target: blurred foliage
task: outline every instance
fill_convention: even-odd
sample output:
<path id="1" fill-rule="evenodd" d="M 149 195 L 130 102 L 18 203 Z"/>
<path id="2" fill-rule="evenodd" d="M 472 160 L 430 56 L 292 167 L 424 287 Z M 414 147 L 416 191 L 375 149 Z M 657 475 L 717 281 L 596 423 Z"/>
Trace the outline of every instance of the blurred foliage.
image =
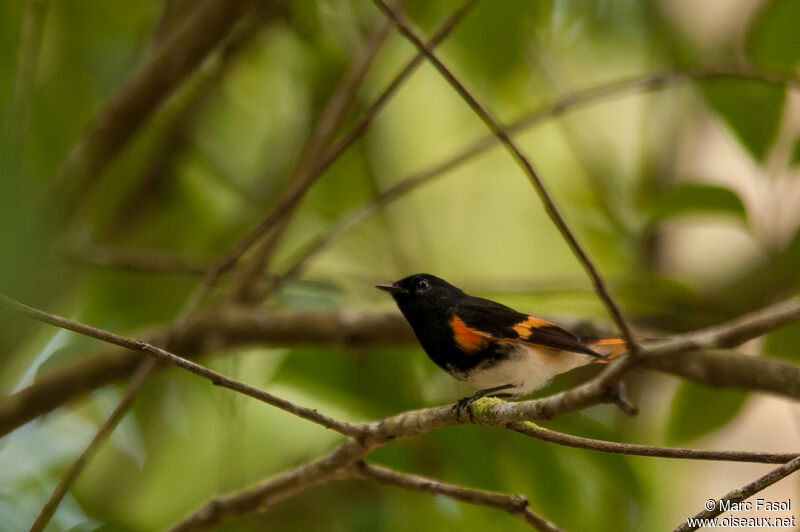
<path id="1" fill-rule="evenodd" d="M 724 426 L 739 413 L 747 397 L 745 392 L 726 390 L 720 390 L 689 382 L 685 382 L 680 385 L 673 398 L 666 426 L 665 441 L 671 445 L 682 444 L 707 434 Z"/>
<path id="2" fill-rule="evenodd" d="M 196 262 L 221 257 L 279 201 L 303 147 L 344 72 L 382 16 L 368 1 L 340 0 L 286 2 L 268 16 L 248 21 L 170 98 L 75 206 L 48 197 L 49 185 L 73 143 L 143 62 L 163 7 L 157 0 L 45 2 L 41 54 L 27 58 L 20 51 L 22 21 L 32 1 L 10 0 L 0 10 L 0 118 L 5 141 L 0 152 L 0 291 L 100 327 L 127 334 L 171 322 L 199 282 L 196 277 L 91 266 L 80 258 L 97 246 L 139 251 L 165 250 Z M 751 79 L 716 78 L 582 104 L 516 136 L 630 317 L 660 334 L 714 324 L 800 290 L 800 208 L 792 194 L 753 195 L 753 188 L 797 186 L 800 146 L 786 87 Z M 300 279 L 287 283 L 265 303 L 266 310 L 311 307 L 393 308 L 372 285 L 419 271 L 434 272 L 469 290 L 537 314 L 608 319 L 583 270 L 551 223 L 531 186 L 506 152 L 497 146 L 389 204 L 324 250 Z M 797 1 L 769 0 L 722 25 L 668 1 L 482 1 L 440 47 L 442 57 L 478 98 L 507 123 L 568 93 L 639 75 L 748 60 L 756 67 L 795 74 L 800 61 Z M 48 530 L 140 531 L 162 528 L 216 493 L 237 489 L 321 455 L 341 439 L 335 434 L 175 370 L 150 378 L 130 413 L 63 502 Z M 459 426 L 391 444 L 369 457 L 377 463 L 474 487 L 527 495 L 534 509 L 569 531 L 664 529 L 699 509 L 669 506 L 671 487 L 694 483 L 653 459 L 611 455 L 560 447 L 489 427 Z M 333 163 L 299 207 L 272 262 L 279 273 L 308 242 L 400 180 L 454 155 L 488 131 L 434 69 L 424 63 L 377 117 L 365 136 Z M 345 420 L 375 419 L 407 409 L 451 402 L 469 391 L 434 367 L 418 348 L 347 349 L 319 346 L 289 349 L 256 347 L 211 355 L 203 362 L 220 371 Z M 524 530 L 525 525 L 499 511 L 351 480 L 312 490 L 259 514 L 224 524 L 219 530 Z M 16 430 L 0 442 L 0 530 L 23 530 L 125 388 L 114 385 Z M 554 429 L 607 440 L 682 444 L 713 436 L 741 414 L 748 394 L 637 376 L 632 387 L 655 414 L 627 420 L 609 406 L 589 409 L 546 423 Z M 0 387 L 5 394 L 103 349 L 96 341 L 3 315 L 0 325 Z M 339 132 L 346 132 L 414 52 L 394 31 L 380 50 Z M 406 12 L 423 34 L 430 35 L 461 2 L 411 0 Z M 764 354 L 798 361 L 800 327 L 789 325 L 766 336 Z M 567 388 L 593 375 L 590 368 L 559 377 L 543 394 Z M 31 86 L 17 94 L 19 61 L 36 63 Z M 210 297 L 220 299 L 228 287 L 226 279 Z"/>

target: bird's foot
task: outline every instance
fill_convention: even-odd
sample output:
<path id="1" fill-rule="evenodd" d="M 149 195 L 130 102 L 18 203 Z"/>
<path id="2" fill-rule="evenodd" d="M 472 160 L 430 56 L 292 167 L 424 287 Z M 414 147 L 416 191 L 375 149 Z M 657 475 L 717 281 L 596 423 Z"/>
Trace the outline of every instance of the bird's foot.
<path id="1" fill-rule="evenodd" d="M 472 411 L 470 407 L 472 403 L 484 396 L 479 392 L 471 396 L 462 398 L 453 405 L 452 409 L 458 421 L 461 422 L 461 413 L 465 410 L 471 423 L 475 422 Z"/>

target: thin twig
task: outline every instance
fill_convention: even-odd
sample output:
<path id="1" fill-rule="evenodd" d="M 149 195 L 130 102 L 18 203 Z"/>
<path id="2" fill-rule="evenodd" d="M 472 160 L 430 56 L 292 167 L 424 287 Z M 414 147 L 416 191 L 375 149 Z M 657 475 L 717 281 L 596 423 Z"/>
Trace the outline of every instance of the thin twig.
<path id="1" fill-rule="evenodd" d="M 686 532 L 696 530 L 704 525 L 701 521 L 699 524 L 696 520 L 712 519 L 719 515 L 725 511 L 722 501 L 728 501 L 732 503 L 740 502 L 745 500 L 756 493 L 777 482 L 800 469 L 800 456 L 754 481 L 740 488 L 733 490 L 718 500 L 708 499 L 712 502 L 715 502 L 713 509 L 709 510 L 705 510 L 688 519 L 672 531 L 675 532 Z M 694 521 L 694 524 L 690 524 L 690 519 Z"/>
<path id="2" fill-rule="evenodd" d="M 510 495 L 477 489 L 473 489 L 447 483 L 431 478 L 413 474 L 403 473 L 381 466 L 367 464 L 358 460 L 352 469 L 357 478 L 429 494 L 446 496 L 463 502 L 497 508 L 506 512 L 524 521 L 537 530 L 544 532 L 560 532 L 559 528 L 531 510 L 527 498 L 522 495 Z"/>
<path id="3" fill-rule="evenodd" d="M 428 46 L 420 39 L 401 14 L 397 13 L 382 0 L 373 0 L 380 9 L 395 22 L 398 28 L 429 60 L 507 148 L 524 170 L 537 191 L 544 205 L 545 209 L 592 279 L 595 289 L 627 343 L 630 355 L 638 354 L 638 345 L 622 313 L 607 290 L 605 283 L 599 272 L 567 224 L 531 163 L 511 138 L 505 127 L 489 112 L 438 58 Z"/>
<path id="4" fill-rule="evenodd" d="M 215 385 L 224 387 L 254 398 L 308 420 L 346 435 L 360 434 L 359 428 L 355 425 L 334 419 L 315 410 L 300 406 L 274 395 L 231 378 L 143 341 L 133 339 L 58 316 L 23 304 L 0 293 L 0 303 L 15 311 L 20 312 L 42 322 L 65 329 L 131 350 L 142 352 L 155 359 L 186 370 L 209 380 Z"/>
<path id="5" fill-rule="evenodd" d="M 61 501 L 77 478 L 127 412 L 137 393 L 157 364 L 156 360 L 148 359 L 142 361 L 130 381 L 127 391 L 108 417 L 98 429 L 88 445 L 61 479 L 31 527 L 29 532 L 41 532 L 49 522 Z"/>
<path id="6" fill-rule="evenodd" d="M 668 87 L 693 80 L 731 77 L 752 80 L 781 85 L 797 85 L 800 81 L 794 78 L 778 76 L 740 67 L 707 67 L 681 71 L 668 71 L 634 77 L 574 92 L 525 114 L 507 126 L 508 133 L 519 133 L 546 120 L 593 103 L 634 93 L 661 90 Z M 295 254 L 289 265 L 276 281 L 279 285 L 286 279 L 300 276 L 313 258 L 326 249 L 361 222 L 377 212 L 386 205 L 400 198 L 424 184 L 484 153 L 498 144 L 498 137 L 492 133 L 472 142 L 457 153 L 425 170 L 414 173 L 400 180 L 368 203 L 351 211 L 318 236 L 314 237 Z"/>
<path id="7" fill-rule="evenodd" d="M 352 130 L 335 144 L 320 163 L 309 175 L 311 181 L 316 179 L 356 140 L 363 134 L 374 117 L 396 91 L 419 64 L 423 56 L 419 52 L 395 77 L 377 99 L 367 109 Z M 206 284 L 213 284 L 220 277 L 233 268 L 252 245 L 260 239 L 264 232 L 278 220 L 284 216 L 284 211 L 290 211 L 302 198 L 310 183 L 307 185 L 297 186 L 289 195 L 285 195 L 280 203 L 223 258 L 216 267 L 207 274 Z M 447 19 L 429 42 L 429 46 L 434 47 L 445 38 L 466 13 L 476 0 L 468 0 Z"/>
<path id="8" fill-rule="evenodd" d="M 367 75 L 379 50 L 392 30 L 392 24 L 384 19 L 371 31 L 364 45 L 351 62 L 337 86 L 333 91 L 298 159 L 284 197 L 292 196 L 298 194 L 297 188 L 308 190 L 321 173 L 314 170 L 319 166 L 318 160 L 323 156 L 334 136 L 335 132 L 343 121 Z M 264 232 L 262 242 L 254 257 L 238 272 L 228 296 L 229 301 L 245 301 L 253 299 L 253 287 L 266 269 L 290 221 L 290 216 L 299 203 L 299 199 L 292 208 L 284 210 Z M 403 8 L 407 0 L 399 0 L 398 4 Z M 302 198 L 306 192 L 300 192 L 298 198 Z"/>
<path id="9" fill-rule="evenodd" d="M 656 446 L 613 442 L 576 436 L 555 431 L 541 427 L 531 422 L 507 424 L 506 428 L 541 440 L 571 447 L 598 451 L 615 454 L 684 459 L 758 463 L 781 464 L 786 463 L 798 457 L 800 453 L 773 453 L 738 451 L 726 451 Z"/>

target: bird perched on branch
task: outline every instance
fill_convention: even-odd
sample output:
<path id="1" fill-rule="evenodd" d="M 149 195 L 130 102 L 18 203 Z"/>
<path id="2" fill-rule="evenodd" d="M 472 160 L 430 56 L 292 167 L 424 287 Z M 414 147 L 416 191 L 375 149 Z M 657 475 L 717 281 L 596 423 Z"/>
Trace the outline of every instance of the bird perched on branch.
<path id="1" fill-rule="evenodd" d="M 452 376 L 479 389 L 474 395 L 459 400 L 454 407 L 457 412 L 479 398 L 489 394 L 501 397 L 520 397 L 542 387 L 554 376 L 575 368 L 592 363 L 604 363 L 625 351 L 625 340 L 618 338 L 590 338 L 577 336 L 543 319 L 521 313 L 497 302 L 468 295 L 458 288 L 433 275 L 420 273 L 402 279 L 392 284 L 382 284 L 375 287 L 391 294 L 431 360 Z"/>

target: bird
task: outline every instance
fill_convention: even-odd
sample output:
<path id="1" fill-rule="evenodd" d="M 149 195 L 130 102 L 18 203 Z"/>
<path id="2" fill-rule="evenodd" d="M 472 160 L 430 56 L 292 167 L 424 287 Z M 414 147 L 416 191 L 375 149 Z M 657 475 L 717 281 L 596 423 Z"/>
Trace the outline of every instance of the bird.
<path id="1" fill-rule="evenodd" d="M 457 413 L 481 397 L 489 395 L 497 397 L 522 397 L 546 385 L 554 376 L 591 363 L 605 363 L 626 351 L 626 342 L 620 338 L 595 338 L 578 336 L 542 318 L 522 313 L 495 301 L 469 295 L 439 277 L 425 273 L 418 273 L 389 284 L 380 284 L 375 286 L 391 295 L 428 356 L 434 363 L 453 377 L 479 389 L 474 395 L 459 400 L 453 408 Z"/>

